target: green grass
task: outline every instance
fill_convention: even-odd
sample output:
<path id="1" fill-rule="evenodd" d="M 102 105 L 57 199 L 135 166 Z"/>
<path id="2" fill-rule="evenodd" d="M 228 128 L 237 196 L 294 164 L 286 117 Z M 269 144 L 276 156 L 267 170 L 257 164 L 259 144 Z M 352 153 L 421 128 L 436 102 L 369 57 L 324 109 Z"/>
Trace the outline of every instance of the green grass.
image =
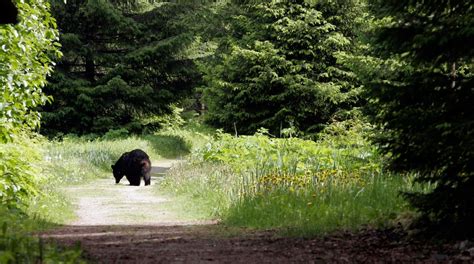
<path id="1" fill-rule="evenodd" d="M 53 184 L 49 184 L 46 186 L 40 186 L 41 194 L 30 201 L 27 209 L 25 210 L 27 214 L 33 218 L 41 219 L 46 222 L 51 224 L 44 226 L 45 228 L 57 225 L 58 224 L 63 224 L 75 219 L 76 216 L 71 201 L 69 201 L 63 193 L 59 191 L 59 186 Z"/>
<path id="2" fill-rule="evenodd" d="M 220 218 L 225 225 L 261 229 L 277 229 L 286 235 L 309 236 L 326 233 L 337 230 L 356 230 L 364 226 L 383 227 L 394 223 L 398 217 L 409 210 L 407 203 L 400 195 L 400 191 L 410 191 L 414 188 L 410 181 L 411 177 L 400 175 L 367 175 L 363 177 L 365 181 L 352 184 L 312 187 L 301 188 L 293 191 L 285 186 L 281 186 L 268 190 L 255 191 L 248 176 L 236 173 L 221 165 L 202 164 L 198 165 L 187 165 L 171 170 L 161 187 L 179 196 L 190 199 L 194 205 L 189 206 L 199 211 L 200 215 L 212 218 Z"/>
<path id="3" fill-rule="evenodd" d="M 219 215 L 222 211 L 229 203 L 229 198 L 228 193 L 231 192 L 232 184 L 227 184 L 231 179 L 232 172 L 226 167 L 202 163 L 204 164 L 183 164 L 174 167 L 168 171 L 167 175 L 159 186 L 160 192 L 166 192 L 176 197 L 183 203 L 180 207 L 187 208 L 189 214 L 193 215 L 199 219 L 214 218 Z"/>
<path id="4" fill-rule="evenodd" d="M 407 210 L 407 203 L 400 197 L 399 192 L 409 187 L 407 183 L 401 176 L 380 175 L 371 178 L 365 185 L 335 186 L 299 192 L 289 192 L 285 189 L 275 190 L 265 193 L 246 197 L 231 205 L 223 214 L 224 223 L 235 226 L 242 226 L 263 229 L 280 229 L 287 234 L 301 236 L 308 236 L 330 232 L 336 230 L 355 230 L 366 225 L 378 227 L 386 225 L 395 220 L 397 216 Z"/>
<path id="5" fill-rule="evenodd" d="M 145 139 L 151 147 L 153 152 L 157 154 L 158 156 L 169 159 L 180 158 L 188 154 L 189 154 L 191 147 L 189 143 L 184 139 L 178 135 L 168 134 L 161 134 L 157 135 L 153 135 L 145 136 L 142 138 Z"/>
<path id="6" fill-rule="evenodd" d="M 182 158 L 187 155 L 192 151 L 193 146 L 201 145 L 209 138 L 198 130 L 203 128 L 193 128 L 187 129 L 169 129 L 158 132 L 152 135 L 134 136 L 125 138 L 105 139 L 98 138 L 93 140 L 79 137 L 67 137 L 60 141 L 52 141 L 45 143 L 43 147 L 46 164 L 44 166 L 48 173 L 54 174 L 57 181 L 65 183 L 77 183 L 96 178 L 111 177 L 111 171 L 110 166 L 116 162 L 123 153 L 139 148 L 143 150 L 149 155 L 151 160 Z"/>
<path id="7" fill-rule="evenodd" d="M 161 206 L 162 209 L 173 213 L 174 218 L 180 221 L 189 221 L 204 220 L 208 220 L 213 218 L 212 213 L 211 215 L 212 210 L 209 206 L 213 206 L 212 200 L 196 199 L 196 197 L 191 195 L 183 194 L 178 196 L 170 192 L 170 201 L 164 202 Z M 163 196 L 163 190 L 157 189 L 159 195 Z"/>
<path id="8" fill-rule="evenodd" d="M 378 227 L 393 224 L 401 214 L 411 213 L 406 201 L 400 196 L 400 192 L 413 190 L 412 176 L 404 175 L 394 175 L 383 171 L 384 161 L 375 148 L 366 142 L 360 133 L 345 128 L 334 134 L 321 136 L 321 140 L 317 142 L 295 138 L 279 139 L 266 135 L 264 131 L 253 136 L 234 137 L 227 134 L 218 134 L 200 148 L 196 148 L 192 153 L 190 163 L 171 171 L 161 187 L 170 192 L 192 198 L 206 214 L 222 219 L 225 225 L 263 229 L 277 229 L 286 234 L 301 236 L 310 236 L 342 229 L 355 230 L 368 225 Z"/>

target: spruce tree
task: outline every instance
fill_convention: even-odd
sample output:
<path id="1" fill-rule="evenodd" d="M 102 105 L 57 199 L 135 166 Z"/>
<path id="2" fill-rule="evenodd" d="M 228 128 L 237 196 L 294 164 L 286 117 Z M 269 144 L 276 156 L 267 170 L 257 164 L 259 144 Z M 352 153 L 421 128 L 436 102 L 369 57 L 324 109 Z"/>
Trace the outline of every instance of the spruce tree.
<path id="1" fill-rule="evenodd" d="M 169 113 L 171 104 L 179 100 L 191 91 L 194 81 L 199 77 L 195 72 L 193 62 L 181 53 L 192 40 L 183 28 L 183 24 L 179 23 L 179 18 L 193 9 L 184 4 L 163 3 L 145 12 L 129 12 L 119 0 L 116 4 L 106 0 L 69 0 L 64 3 L 60 1 L 54 4 L 53 13 L 57 19 L 64 58 L 60 61 L 45 91 L 53 97 L 53 102 L 42 109 L 44 114 L 42 133 L 52 135 L 60 132 L 81 134 L 92 133 L 103 133 L 111 129 L 125 128 L 131 132 L 138 133 L 143 131 L 147 124 L 142 121 L 149 116 Z"/>
<path id="2" fill-rule="evenodd" d="M 311 4 L 304 1 L 282 1 L 263 3 L 234 3 L 226 5 L 217 14 L 221 11 L 221 31 L 215 30 L 219 44 L 215 56 L 201 63 L 204 77 L 203 96 L 208 109 L 207 122 L 228 131 L 237 131 L 244 134 L 255 133 L 261 126 L 269 129 L 271 133 L 278 135 L 281 129 L 292 126 L 304 133 L 316 133 L 343 110 L 351 109 L 358 101 L 356 83 L 353 75 L 337 63 L 336 54 L 342 51 L 350 52 L 354 21 L 349 18 L 357 12 L 354 1 L 320 1 L 316 4 Z M 341 13 L 336 9 L 343 7 L 352 12 Z"/>
<path id="3" fill-rule="evenodd" d="M 372 67 L 367 70 L 365 80 L 373 121 L 379 125 L 380 131 L 376 141 L 384 152 L 390 155 L 393 168 L 402 171 L 415 171 L 419 181 L 432 184 L 433 190 L 426 193 L 411 193 L 406 195 L 411 204 L 421 212 L 424 227 L 434 227 L 435 231 L 451 235 L 474 236 L 474 110 L 474 82 L 473 78 L 474 54 L 474 7 L 469 1 L 415 1 L 403 0 L 391 1 L 371 0 L 369 5 L 371 12 L 375 17 L 371 38 L 373 50 L 372 57 L 366 61 L 372 62 Z"/>

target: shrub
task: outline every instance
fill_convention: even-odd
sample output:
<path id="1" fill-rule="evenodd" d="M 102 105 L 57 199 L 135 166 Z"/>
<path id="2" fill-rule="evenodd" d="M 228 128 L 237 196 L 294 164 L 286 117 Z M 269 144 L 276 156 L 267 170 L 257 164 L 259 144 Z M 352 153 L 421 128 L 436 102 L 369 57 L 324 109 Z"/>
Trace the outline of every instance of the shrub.
<path id="1" fill-rule="evenodd" d="M 27 206 L 29 199 L 34 196 L 38 195 L 38 184 L 40 180 L 40 170 L 34 165 L 37 165 L 41 159 L 40 153 L 30 145 L 34 141 L 26 139 L 25 137 L 22 143 L 14 143 L 0 144 L 0 204 L 5 205 L 10 208 L 23 208 Z"/>

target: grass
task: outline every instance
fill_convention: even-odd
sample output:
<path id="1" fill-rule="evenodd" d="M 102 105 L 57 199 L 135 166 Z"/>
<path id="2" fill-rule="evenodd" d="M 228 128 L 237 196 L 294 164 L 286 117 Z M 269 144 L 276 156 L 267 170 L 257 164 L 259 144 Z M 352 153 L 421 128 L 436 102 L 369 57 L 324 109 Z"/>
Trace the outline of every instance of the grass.
<path id="1" fill-rule="evenodd" d="M 399 194 L 403 191 L 409 191 L 418 188 L 412 184 L 412 175 L 393 175 L 383 170 L 384 161 L 374 148 L 363 139 L 361 130 L 352 126 L 347 129 L 338 127 L 340 132 L 324 134 L 318 142 L 294 138 L 279 139 L 269 136 L 263 131 L 253 136 L 234 137 L 227 134 L 218 134 L 200 148 L 196 148 L 192 153 L 190 163 L 171 171 L 161 186 L 167 191 L 192 198 L 206 214 L 222 219 L 223 223 L 230 226 L 247 227 L 261 229 L 277 229 L 286 234 L 301 236 L 310 236 L 342 229 L 355 230 L 368 225 L 378 227 L 393 224 L 399 216 L 410 210 L 406 202 Z"/>
<path id="2" fill-rule="evenodd" d="M 395 220 L 397 216 L 406 210 L 406 202 L 398 195 L 407 184 L 402 177 L 389 175 L 379 175 L 371 178 L 365 185 L 333 186 L 302 192 L 289 192 L 285 189 L 275 190 L 265 193 L 246 197 L 231 205 L 223 214 L 224 221 L 230 225 L 251 227 L 261 229 L 280 229 L 287 234 L 301 236 L 308 236 L 326 233 L 340 229 L 355 230 L 365 225 L 378 226 L 384 226 Z"/>
<path id="3" fill-rule="evenodd" d="M 82 259 L 81 251 L 79 247 L 69 248 L 63 248 L 53 243 L 47 243 L 40 239 L 39 237 L 31 234 L 52 226 L 52 224 L 41 217 L 31 217 L 24 213 L 20 212 L 0 206 L 0 263 L 86 263 Z"/>
<path id="4" fill-rule="evenodd" d="M 249 179 L 249 175 L 235 173 L 229 168 L 221 165 L 205 164 L 198 165 L 185 165 L 170 172 L 161 187 L 181 197 L 189 198 L 194 204 L 189 207 L 200 211 L 201 216 L 220 218 L 225 225 L 237 227 L 246 227 L 260 229 L 278 229 L 285 235 L 310 236 L 326 233 L 341 229 L 348 230 L 356 230 L 364 226 L 382 227 L 394 223 L 398 216 L 409 210 L 407 203 L 400 195 L 400 191 L 410 191 L 414 188 L 410 181 L 411 178 L 400 175 L 383 174 L 362 176 L 365 181 L 342 185 L 336 182 L 323 186 L 292 189 L 285 186 L 274 186 L 270 189 L 259 188 Z"/>
<path id="5" fill-rule="evenodd" d="M 45 150 L 43 154 L 46 161 L 45 168 L 47 172 L 54 175 L 58 182 L 66 184 L 78 183 L 97 178 L 111 177 L 111 171 L 110 166 L 116 162 L 123 153 L 139 148 L 145 151 L 153 162 L 154 160 L 180 158 L 190 153 L 192 149 L 192 145 L 200 140 L 202 141 L 205 136 L 193 131 L 170 129 L 152 135 L 134 136 L 125 138 L 88 140 L 87 138 L 73 137 L 65 138 L 61 141 L 54 141 L 46 142 L 43 147 Z"/>
<path id="6" fill-rule="evenodd" d="M 230 202 L 227 194 L 232 191 L 232 184 L 226 184 L 233 179 L 229 177 L 233 174 L 224 166 L 202 163 L 200 164 L 183 164 L 176 166 L 169 170 L 164 180 L 160 184 L 159 189 L 162 193 L 164 191 L 176 197 L 184 203 L 189 205 L 181 208 L 187 207 L 188 212 L 200 219 L 210 218 L 214 218 L 219 215 L 222 211 Z"/>
<path id="7" fill-rule="evenodd" d="M 56 244 L 49 241 L 44 241 L 37 235 L 31 235 L 38 232 L 57 225 L 46 220 L 42 215 L 30 216 L 22 212 L 0 206 L 0 263 L 85 263 L 82 258 L 82 250 L 78 247 L 73 247 L 67 248 L 61 247 Z M 42 210 L 50 210 L 44 208 Z"/>
<path id="8" fill-rule="evenodd" d="M 182 221 L 208 220 L 213 218 L 211 214 L 209 214 L 209 207 L 207 206 L 212 206 L 208 200 L 200 200 L 190 195 L 184 194 L 178 196 L 174 195 L 170 196 L 170 201 L 164 202 L 161 206 L 162 209 L 173 213 L 173 217 Z M 163 191 L 159 191 L 159 195 L 163 195 Z"/>
<path id="9" fill-rule="evenodd" d="M 153 147 L 148 141 L 140 138 L 132 137 L 131 138 L 111 140 L 99 140 L 89 141 L 79 138 L 67 138 L 59 142 L 49 142 L 45 144 L 45 151 L 44 156 L 49 165 L 49 172 L 54 174 L 59 182 L 69 183 L 80 182 L 89 179 L 104 177 L 106 173 L 111 171 L 110 166 L 116 162 L 123 153 L 138 148 L 142 149 L 147 152 L 152 160 L 162 157 L 153 151 Z"/>

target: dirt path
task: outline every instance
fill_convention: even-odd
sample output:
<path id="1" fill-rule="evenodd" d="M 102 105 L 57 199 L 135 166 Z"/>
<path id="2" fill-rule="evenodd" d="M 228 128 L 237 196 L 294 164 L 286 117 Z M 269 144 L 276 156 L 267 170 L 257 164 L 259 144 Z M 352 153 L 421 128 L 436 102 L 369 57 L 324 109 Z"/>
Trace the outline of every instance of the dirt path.
<path id="1" fill-rule="evenodd" d="M 221 226 L 214 221 L 200 221 L 187 218 L 180 213 L 169 209 L 170 198 L 160 194 L 153 185 L 159 181 L 159 177 L 153 177 L 151 186 L 143 186 L 135 187 L 126 185 L 126 178 L 120 185 L 115 185 L 112 175 L 110 179 L 102 179 L 83 185 L 66 188 L 66 192 L 75 200 L 78 218 L 71 224 L 48 232 L 44 237 L 50 238 L 63 245 L 72 246 L 79 242 L 84 251 L 85 256 L 92 262 L 105 263 L 341 263 L 408 262 L 441 263 L 460 262 L 473 263 L 474 257 L 464 254 L 469 248 L 469 244 L 463 250 L 451 245 L 434 245 L 408 240 L 396 230 L 366 230 L 356 233 L 343 232 L 329 236 L 312 239 L 289 238 L 275 237 L 273 232 L 243 232 L 231 235 Z M 163 174 L 173 161 L 154 162 L 153 173 Z"/>
<path id="2" fill-rule="evenodd" d="M 159 194 L 155 187 L 166 170 L 178 161 L 168 160 L 155 162 L 152 171 L 152 176 L 151 186 L 144 186 L 142 181 L 140 186 L 130 186 L 125 178 L 118 184 L 114 184 L 114 180 L 112 176 L 108 179 L 99 179 L 83 185 L 65 188 L 66 193 L 75 201 L 77 220 L 71 223 L 73 226 L 92 226 L 115 225 L 196 225 L 210 223 L 210 221 L 193 221 L 184 217 L 176 212 L 170 212 L 168 204 L 172 202 L 165 196 Z"/>

